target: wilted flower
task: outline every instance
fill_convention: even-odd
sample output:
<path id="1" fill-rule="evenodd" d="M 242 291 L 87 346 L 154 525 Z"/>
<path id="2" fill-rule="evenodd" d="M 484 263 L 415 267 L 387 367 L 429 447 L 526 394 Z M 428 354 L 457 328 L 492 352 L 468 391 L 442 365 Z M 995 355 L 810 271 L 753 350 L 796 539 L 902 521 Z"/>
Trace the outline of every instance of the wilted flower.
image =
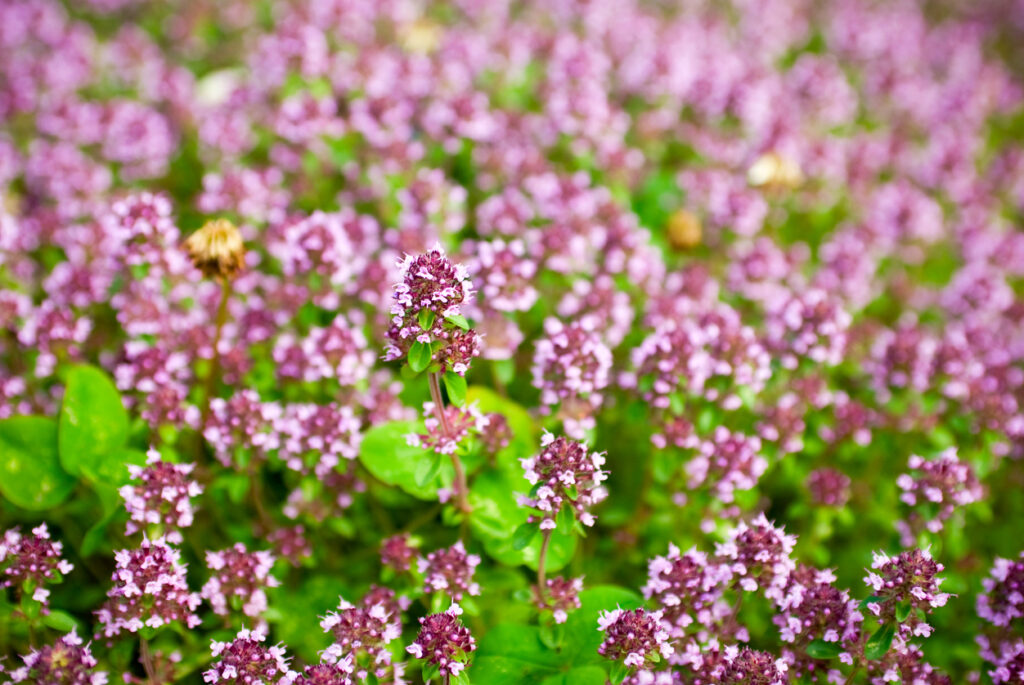
<path id="1" fill-rule="evenodd" d="M 245 264 L 245 248 L 241 234 L 235 225 L 226 219 L 221 218 L 209 221 L 186 239 L 184 246 L 193 264 L 202 271 L 205 276 L 228 279 L 234 278 Z"/>

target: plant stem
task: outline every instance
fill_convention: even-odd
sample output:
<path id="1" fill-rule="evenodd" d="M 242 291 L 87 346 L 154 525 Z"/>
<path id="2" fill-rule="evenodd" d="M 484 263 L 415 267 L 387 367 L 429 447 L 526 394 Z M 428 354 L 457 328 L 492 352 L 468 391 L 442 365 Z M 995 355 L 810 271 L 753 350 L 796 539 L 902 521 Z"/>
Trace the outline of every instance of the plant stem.
<path id="1" fill-rule="evenodd" d="M 222 336 L 223 328 L 226 322 L 228 311 L 227 307 L 231 291 L 231 281 L 227 278 L 221 278 L 222 289 L 221 296 L 216 315 L 214 339 L 212 343 L 213 353 L 210 370 L 205 380 L 204 394 L 200 425 L 200 434 L 204 429 L 209 418 L 211 401 L 216 389 L 216 384 L 219 379 L 220 371 L 220 361 L 219 346 Z"/>
<path id="2" fill-rule="evenodd" d="M 852 685 L 856 676 L 860 669 L 860 664 L 856 663 L 853 669 L 848 676 L 844 682 L 844 685 Z"/>
<path id="3" fill-rule="evenodd" d="M 546 596 L 546 559 L 550 543 L 552 529 L 545 529 L 542 534 L 543 536 L 542 543 L 538 559 L 538 569 L 537 573 L 538 581 L 538 598 L 544 603 Z"/>
<path id="4" fill-rule="evenodd" d="M 428 379 L 430 391 L 435 410 L 441 425 L 442 432 L 445 437 L 452 437 L 453 433 L 447 417 L 440 389 L 439 374 L 435 373 L 428 373 Z M 459 509 L 467 514 L 472 510 L 468 502 L 468 489 L 466 475 L 462 463 L 457 454 L 453 452 L 451 458 L 455 472 L 455 480 L 454 487 Z"/>
<path id="5" fill-rule="evenodd" d="M 147 677 L 147 682 L 151 685 L 158 685 L 154 670 L 154 667 L 148 641 L 145 637 L 140 637 L 140 655 Z"/>

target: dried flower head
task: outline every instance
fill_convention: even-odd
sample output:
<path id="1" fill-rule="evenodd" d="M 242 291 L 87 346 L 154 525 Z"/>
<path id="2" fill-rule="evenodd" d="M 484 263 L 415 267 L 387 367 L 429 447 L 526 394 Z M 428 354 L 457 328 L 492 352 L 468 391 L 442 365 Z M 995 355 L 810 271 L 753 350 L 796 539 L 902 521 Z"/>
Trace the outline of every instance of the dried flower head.
<path id="1" fill-rule="evenodd" d="M 669 243 L 674 249 L 683 251 L 692 249 L 700 245 L 703 233 L 702 224 L 697 214 L 686 209 L 678 209 L 669 216 L 666 226 L 666 233 Z"/>
<path id="2" fill-rule="evenodd" d="M 184 246 L 194 266 L 201 270 L 206 277 L 230 279 L 235 277 L 245 264 L 245 247 L 241 234 L 236 226 L 227 219 L 220 218 L 209 221 L 185 240 Z"/>

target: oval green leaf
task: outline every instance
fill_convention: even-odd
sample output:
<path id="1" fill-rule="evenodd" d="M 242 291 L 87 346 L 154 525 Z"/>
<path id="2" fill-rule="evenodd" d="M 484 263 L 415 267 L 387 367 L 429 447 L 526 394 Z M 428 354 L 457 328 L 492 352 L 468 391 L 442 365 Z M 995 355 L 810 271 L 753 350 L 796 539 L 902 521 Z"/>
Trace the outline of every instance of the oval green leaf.
<path id="1" fill-rule="evenodd" d="M 105 461 L 117 458 L 116 451 L 124 445 L 129 432 L 129 418 L 117 389 L 110 377 L 100 369 L 90 366 L 77 366 L 68 373 L 65 393 L 60 413 L 58 432 L 58 445 L 61 465 L 71 475 L 85 474 L 94 479 L 102 479 L 104 474 L 117 465 L 106 465 Z"/>
<path id="2" fill-rule="evenodd" d="M 25 509 L 38 511 L 49 509 L 58 505 L 70 494 L 77 480 L 61 467 L 57 447 L 57 425 L 55 421 L 46 417 L 20 416 L 0 421 L 0 493 L 14 504 Z"/>

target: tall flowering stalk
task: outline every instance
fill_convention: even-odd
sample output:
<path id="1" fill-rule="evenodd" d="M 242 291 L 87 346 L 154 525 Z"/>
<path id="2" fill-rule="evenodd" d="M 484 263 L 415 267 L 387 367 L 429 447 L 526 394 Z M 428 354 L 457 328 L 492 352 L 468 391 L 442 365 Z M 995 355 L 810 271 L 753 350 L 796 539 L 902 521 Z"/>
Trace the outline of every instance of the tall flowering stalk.
<path id="1" fill-rule="evenodd" d="M 184 246 L 194 266 L 200 270 L 205 277 L 218 280 L 221 288 L 221 294 L 216 314 L 211 366 L 206 377 L 200 427 L 204 426 L 209 416 L 211 402 L 220 373 L 220 356 L 219 347 L 228 312 L 227 308 L 232 290 L 232 282 L 244 266 L 245 258 L 245 248 L 240 232 L 231 222 L 225 219 L 217 219 L 208 222 L 185 241 Z"/>
<path id="2" fill-rule="evenodd" d="M 405 360 L 415 374 L 426 372 L 432 401 L 426 409 L 435 413 L 436 426 L 427 425 L 430 432 L 440 434 L 434 451 L 450 455 L 455 472 L 455 496 L 460 510 L 469 513 L 467 476 L 462 462 L 455 450 L 460 433 L 459 424 L 462 413 L 446 407 L 440 389 L 443 380 L 450 401 L 459 407 L 465 404 L 466 387 L 465 376 L 472 358 L 480 353 L 478 336 L 462 314 L 462 304 L 471 301 L 474 292 L 467 268 L 448 259 L 439 244 L 429 251 L 417 256 L 408 255 L 398 264 L 402 279 L 394 286 L 391 325 L 387 332 L 388 344 L 385 350 L 384 360 Z"/>
<path id="3" fill-rule="evenodd" d="M 548 586 L 546 575 L 546 560 L 552 532 L 563 519 L 563 525 L 576 525 L 593 526 L 596 520 L 589 508 L 605 499 L 607 492 L 602 485 L 608 474 L 601 469 L 606 459 L 603 454 L 589 451 L 584 444 L 545 433 L 541 442 L 543 448 L 539 455 L 521 460 L 526 478 L 533 486 L 529 495 L 519 497 L 519 504 L 533 510 L 525 525 L 532 536 L 532 524 L 539 523 L 542 541 L 538 563 L 538 581 L 536 589 L 539 602 L 545 605 Z"/>

